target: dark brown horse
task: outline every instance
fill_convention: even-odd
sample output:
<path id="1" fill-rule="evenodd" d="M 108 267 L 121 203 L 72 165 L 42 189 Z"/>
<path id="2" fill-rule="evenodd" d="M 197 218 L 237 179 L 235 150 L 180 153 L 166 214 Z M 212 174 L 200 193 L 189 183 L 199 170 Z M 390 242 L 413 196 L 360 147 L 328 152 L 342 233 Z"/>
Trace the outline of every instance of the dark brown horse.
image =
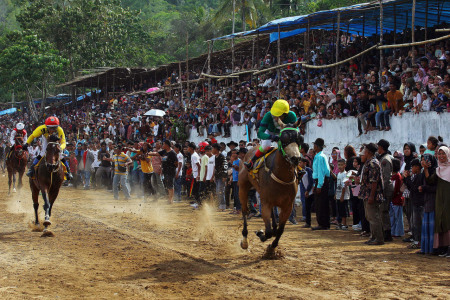
<path id="1" fill-rule="evenodd" d="M 8 175 L 9 195 L 11 192 L 11 185 L 13 185 L 13 192 L 16 192 L 16 172 L 19 175 L 18 180 L 18 184 L 17 188 L 20 189 L 22 186 L 22 178 L 24 173 L 27 166 L 28 156 L 28 152 L 22 148 L 23 140 L 23 136 L 16 136 L 15 141 L 15 145 L 11 147 L 13 147 L 12 151 L 7 158 L 6 163 Z"/>
<path id="2" fill-rule="evenodd" d="M 292 211 L 298 186 L 299 177 L 297 173 L 297 167 L 301 157 L 299 148 L 303 142 L 303 137 L 295 126 L 291 128 L 286 127 L 281 121 L 278 121 L 281 127 L 280 141 L 278 145 L 278 149 L 268 156 L 263 165 L 255 176 L 251 176 L 245 166 L 241 163 L 239 174 L 239 196 L 242 207 L 242 211 L 244 224 L 242 232 L 243 238 L 240 245 L 244 249 L 248 249 L 248 244 L 247 235 L 248 193 L 251 188 L 255 188 L 259 192 L 262 206 L 261 212 L 265 225 L 265 232 L 261 230 L 256 233 L 262 242 L 275 236 L 274 241 L 268 247 L 266 251 L 267 258 L 273 257 L 280 238 L 283 233 L 285 225 Z M 251 158 L 256 150 L 255 147 L 246 154 L 245 161 Z M 279 207 L 279 220 L 278 225 L 275 217 L 274 208 Z"/>
<path id="3" fill-rule="evenodd" d="M 60 161 L 61 148 L 59 142 L 59 138 L 55 136 L 50 136 L 45 155 L 42 159 L 35 173 L 34 178 L 30 178 L 30 186 L 32 194 L 32 199 L 34 204 L 35 218 L 35 224 L 39 225 L 38 213 L 39 201 L 38 203 L 39 192 L 41 192 L 44 202 L 45 219 L 43 223 L 45 228 L 44 233 L 51 224 L 50 220 L 52 207 L 59 193 L 60 188 L 64 180 L 64 171 Z"/>

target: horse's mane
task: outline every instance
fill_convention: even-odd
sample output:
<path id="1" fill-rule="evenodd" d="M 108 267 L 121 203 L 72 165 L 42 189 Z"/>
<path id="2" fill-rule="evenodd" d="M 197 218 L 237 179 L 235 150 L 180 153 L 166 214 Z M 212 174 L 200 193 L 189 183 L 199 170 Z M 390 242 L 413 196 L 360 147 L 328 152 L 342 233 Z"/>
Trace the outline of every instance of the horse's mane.
<path id="1" fill-rule="evenodd" d="M 59 142 L 60 140 L 60 138 L 58 136 L 54 135 L 50 135 L 49 140 L 49 142 Z"/>

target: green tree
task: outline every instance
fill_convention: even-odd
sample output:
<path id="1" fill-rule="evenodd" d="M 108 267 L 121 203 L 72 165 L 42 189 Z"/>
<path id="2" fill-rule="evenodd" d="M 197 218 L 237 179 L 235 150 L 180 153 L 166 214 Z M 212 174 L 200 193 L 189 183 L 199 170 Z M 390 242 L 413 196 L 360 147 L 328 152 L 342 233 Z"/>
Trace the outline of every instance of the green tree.
<path id="1" fill-rule="evenodd" d="M 53 49 L 51 43 L 42 40 L 33 34 L 24 32 L 14 32 L 7 35 L 0 40 L 0 86 L 4 89 L 10 91 L 14 90 L 17 93 L 26 94 L 34 121 L 37 121 L 39 116 L 43 114 L 48 90 L 52 85 L 61 81 L 64 77 L 64 73 L 68 64 L 68 60 L 60 56 L 57 50 Z M 36 89 L 42 93 L 42 98 L 41 109 L 39 113 L 35 110 L 32 94 L 36 94 Z"/>
<path id="2" fill-rule="evenodd" d="M 70 0 L 59 3 L 49 0 L 34 0 L 16 17 L 23 29 L 35 31 L 38 36 L 54 44 L 63 56 L 69 59 L 71 77 L 75 76 L 75 72 L 79 69 L 104 66 L 121 66 L 140 65 L 146 63 L 141 57 L 152 57 L 142 53 L 143 49 L 148 50 L 151 39 L 145 31 L 137 12 L 122 7 L 119 0 Z"/>
<path id="3" fill-rule="evenodd" d="M 222 23 L 231 19 L 232 21 L 233 9 L 234 7 L 234 13 L 240 13 L 242 27 L 242 31 L 246 31 L 246 25 L 249 25 L 250 28 L 255 28 L 258 23 L 259 15 L 267 12 L 267 6 L 263 0 L 224 0 L 221 6 L 216 11 L 211 21 L 213 23 Z"/>

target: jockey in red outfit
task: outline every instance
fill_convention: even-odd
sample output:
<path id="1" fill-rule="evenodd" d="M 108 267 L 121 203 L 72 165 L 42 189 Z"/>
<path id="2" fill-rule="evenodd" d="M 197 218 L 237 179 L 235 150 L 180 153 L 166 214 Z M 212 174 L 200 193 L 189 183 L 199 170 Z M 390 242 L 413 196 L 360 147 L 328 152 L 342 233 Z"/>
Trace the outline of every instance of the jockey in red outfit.
<path id="1" fill-rule="evenodd" d="M 9 153 L 7 154 L 7 158 L 9 158 L 11 154 L 14 150 L 16 145 L 16 137 L 23 137 L 23 141 L 26 141 L 27 139 L 27 133 L 25 129 L 23 128 L 25 127 L 23 123 L 17 123 L 15 128 L 13 129 L 11 133 L 10 138 L 11 147 Z M 21 143 L 20 146 L 22 146 Z"/>

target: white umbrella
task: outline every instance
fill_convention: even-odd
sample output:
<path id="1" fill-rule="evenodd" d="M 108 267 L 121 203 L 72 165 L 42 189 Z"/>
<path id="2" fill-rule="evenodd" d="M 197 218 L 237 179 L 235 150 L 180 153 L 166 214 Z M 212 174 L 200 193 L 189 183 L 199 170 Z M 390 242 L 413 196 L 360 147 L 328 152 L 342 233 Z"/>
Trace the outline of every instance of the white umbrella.
<path id="1" fill-rule="evenodd" d="M 165 112 L 161 110 L 157 109 L 152 109 L 148 111 L 143 115 L 148 116 L 156 116 L 161 117 L 165 115 Z"/>

